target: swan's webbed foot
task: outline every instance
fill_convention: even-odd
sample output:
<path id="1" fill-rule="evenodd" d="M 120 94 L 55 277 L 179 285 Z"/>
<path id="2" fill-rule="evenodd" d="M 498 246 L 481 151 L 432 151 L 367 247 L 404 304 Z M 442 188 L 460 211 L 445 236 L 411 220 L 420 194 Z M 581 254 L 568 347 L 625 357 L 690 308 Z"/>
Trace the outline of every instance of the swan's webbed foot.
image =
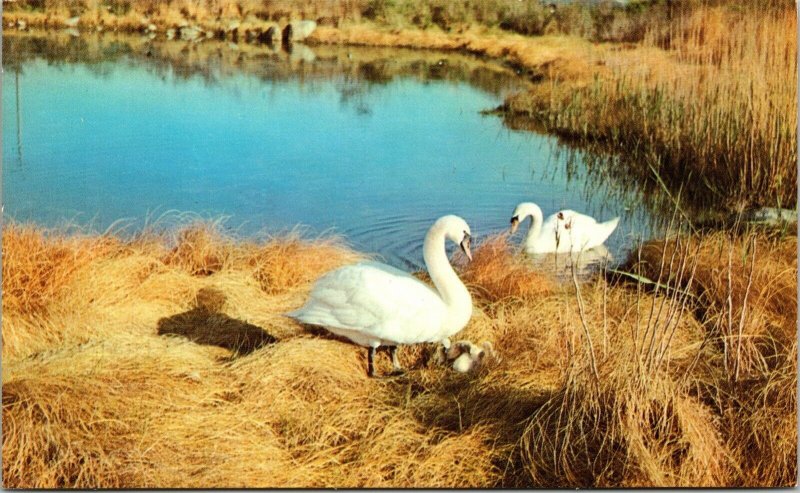
<path id="1" fill-rule="evenodd" d="M 386 374 L 385 377 L 389 378 L 402 376 L 406 374 L 405 370 L 401 368 L 397 369 L 395 369 Z"/>

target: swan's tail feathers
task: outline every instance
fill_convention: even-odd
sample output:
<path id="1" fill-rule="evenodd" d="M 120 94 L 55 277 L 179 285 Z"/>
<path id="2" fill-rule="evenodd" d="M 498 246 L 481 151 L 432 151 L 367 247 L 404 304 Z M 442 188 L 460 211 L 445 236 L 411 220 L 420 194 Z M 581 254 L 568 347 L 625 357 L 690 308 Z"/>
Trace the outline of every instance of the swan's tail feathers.
<path id="1" fill-rule="evenodd" d="M 330 318 L 326 312 L 322 311 L 322 312 L 314 305 L 305 305 L 300 308 L 293 311 L 281 314 L 284 316 L 292 319 L 302 324 L 324 326 L 326 323 L 331 322 Z"/>
<path id="2" fill-rule="evenodd" d="M 305 314 L 304 310 L 305 306 L 290 312 L 280 314 L 282 315 L 282 316 L 296 320 L 302 322 L 303 315 Z"/>
<path id="3" fill-rule="evenodd" d="M 603 237 L 599 244 L 601 244 L 614 232 L 618 225 L 621 218 L 617 217 L 601 224 L 603 232 Z"/>
<path id="4" fill-rule="evenodd" d="M 620 220 L 620 216 L 610 220 L 603 223 L 604 226 L 606 227 L 609 234 L 613 232 L 617 227 Z"/>

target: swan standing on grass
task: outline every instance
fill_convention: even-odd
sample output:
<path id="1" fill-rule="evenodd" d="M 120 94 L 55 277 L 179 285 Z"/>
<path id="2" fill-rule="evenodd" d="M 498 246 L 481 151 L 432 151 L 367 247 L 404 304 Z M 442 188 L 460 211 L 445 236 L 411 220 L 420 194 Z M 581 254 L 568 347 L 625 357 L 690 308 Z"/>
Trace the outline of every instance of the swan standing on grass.
<path id="1" fill-rule="evenodd" d="M 469 225 L 460 217 L 449 215 L 437 220 L 425 236 L 423 254 L 425 263 L 436 290 L 405 272 L 379 262 L 366 262 L 342 267 L 325 275 L 316 282 L 305 305 L 287 315 L 301 322 L 324 327 L 331 332 L 368 348 L 368 376 L 374 376 L 373 358 L 378 346 L 389 346 L 395 372 L 401 371 L 397 356 L 397 345 L 431 342 L 442 342 L 447 350 L 450 346 L 449 337 L 463 329 L 472 315 L 472 302 L 470 294 L 449 263 L 445 248 L 446 238 L 458 244 L 471 261 L 470 243 L 471 239 Z"/>
<path id="2" fill-rule="evenodd" d="M 511 234 L 515 233 L 520 223 L 529 216 L 532 218 L 531 225 L 524 242 L 526 252 L 530 254 L 580 252 L 602 245 L 618 225 L 619 217 L 600 223 L 591 217 L 571 210 L 562 210 L 550 216 L 544 222 L 541 209 L 535 203 L 525 202 L 518 205 L 514 211 L 511 220 Z"/>

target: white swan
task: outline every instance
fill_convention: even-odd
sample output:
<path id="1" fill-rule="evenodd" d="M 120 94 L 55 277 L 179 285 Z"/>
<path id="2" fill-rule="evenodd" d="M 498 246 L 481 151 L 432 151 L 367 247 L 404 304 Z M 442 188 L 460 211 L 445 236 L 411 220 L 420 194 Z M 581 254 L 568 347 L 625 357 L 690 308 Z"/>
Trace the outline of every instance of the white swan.
<path id="1" fill-rule="evenodd" d="M 619 217 L 600 223 L 591 217 L 571 210 L 562 210 L 550 216 L 544 222 L 541 209 L 535 203 L 525 202 L 518 205 L 514 211 L 511 220 L 511 235 L 516 231 L 520 223 L 529 216 L 532 218 L 531 225 L 524 242 L 526 252 L 534 254 L 543 253 L 577 252 L 590 249 L 602 245 L 618 225 Z"/>
<path id="2" fill-rule="evenodd" d="M 379 262 L 365 262 L 340 268 L 325 275 L 315 283 L 309 299 L 303 307 L 286 315 L 304 323 L 322 326 L 331 332 L 349 339 L 355 343 L 368 348 L 368 375 L 374 376 L 373 363 L 375 350 L 380 346 L 389 346 L 395 371 L 401 370 L 397 357 L 397 345 L 430 342 L 442 342 L 446 349 L 450 346 L 449 337 L 464 328 L 472 315 L 472 302 L 470 294 L 449 263 L 445 248 L 445 238 L 457 242 L 470 260 L 470 229 L 466 222 L 458 216 L 448 215 L 437 220 L 424 237 L 423 258 L 436 290 L 405 272 Z"/>

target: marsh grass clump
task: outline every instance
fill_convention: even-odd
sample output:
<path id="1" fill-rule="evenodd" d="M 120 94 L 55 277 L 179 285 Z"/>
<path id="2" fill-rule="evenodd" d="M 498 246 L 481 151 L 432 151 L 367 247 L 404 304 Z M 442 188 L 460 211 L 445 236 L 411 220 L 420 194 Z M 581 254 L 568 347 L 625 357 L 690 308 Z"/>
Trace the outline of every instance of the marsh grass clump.
<path id="1" fill-rule="evenodd" d="M 552 281 L 547 278 L 532 271 L 522 257 L 514 256 L 506 234 L 501 234 L 484 240 L 476 250 L 472 261 L 464 264 L 462 278 L 467 285 L 473 288 L 477 296 L 490 302 L 511 298 L 531 300 L 552 290 Z"/>
<path id="2" fill-rule="evenodd" d="M 556 484 L 573 487 L 643 487 L 669 484 L 676 486 L 718 486 L 726 484 L 729 463 L 725 446 L 715 429 L 713 413 L 695 399 L 681 394 L 668 379 L 651 381 L 647 388 L 635 386 L 631 377 L 604 373 L 602 383 L 568 380 L 563 389 L 553 394 L 544 405 L 533 414 L 525 431 L 524 444 L 529 471 L 536 485 Z"/>
<path id="3" fill-rule="evenodd" d="M 179 267 L 192 275 L 210 275 L 220 270 L 232 261 L 232 256 L 235 252 L 236 248 L 229 239 L 224 237 L 220 230 L 220 225 L 216 223 L 196 223 L 183 227 L 177 234 L 176 244 L 165 256 L 163 260 L 166 265 Z"/>
<path id="4" fill-rule="evenodd" d="M 752 239 L 723 237 L 671 240 L 646 245 L 632 272 L 656 277 L 663 261 L 659 287 L 602 276 L 569 285 L 546 282 L 511 254 L 503 239 L 489 240 L 475 250 L 475 265 L 460 268 L 471 287 L 475 304 L 471 321 L 458 337 L 475 343 L 490 342 L 498 355 L 463 375 L 437 362 L 434 343 L 402 348 L 400 358 L 407 373 L 392 378 L 367 378 L 364 349 L 300 325 L 281 315 L 301 305 L 313 282 L 329 270 L 362 257 L 331 238 L 301 240 L 296 234 L 257 241 L 239 241 L 213 225 L 147 232 L 124 239 L 112 236 L 65 236 L 12 222 L 4 236 L 4 288 L 17 290 L 3 301 L 3 476 L 8 487 L 448 487 L 789 485 L 795 476 L 796 343 L 787 336 L 791 315 L 777 301 L 791 298 L 797 271 L 793 240 L 756 234 L 756 266 L 751 277 L 750 255 L 731 271 L 731 285 L 746 309 L 741 338 L 726 336 L 727 257 L 716 252 L 731 245 L 737 262 Z M 33 305 L 23 303 L 34 289 L 48 293 Z M 51 267 L 31 269 L 25 253 Z M 37 282 L 25 283 L 22 272 Z"/>
<path id="5" fill-rule="evenodd" d="M 677 249 L 682 248 L 680 239 L 649 242 L 643 245 L 639 254 L 629 262 L 628 268 L 654 280 L 683 289 L 691 289 L 701 304 L 698 313 L 719 336 L 727 357 L 733 359 L 743 352 L 757 358 L 748 363 L 740 362 L 741 370 L 758 363 L 764 368 L 767 361 L 758 361 L 762 352 L 754 349 L 756 345 L 774 342 L 789 351 L 796 338 L 797 307 L 796 302 L 796 238 L 760 234 L 752 230 L 738 235 L 720 232 L 700 237 L 684 238 L 684 248 L 693 249 L 698 258 L 693 286 L 687 287 L 685 282 L 678 282 L 668 265 L 661 267 L 660 257 L 665 254 L 671 258 Z M 725 366 L 738 364 L 731 360 Z"/>
<path id="6" fill-rule="evenodd" d="M 729 449 L 738 460 L 740 472 L 733 476 L 731 484 L 746 486 L 765 484 L 772 486 L 789 486 L 796 481 L 796 439 L 781 436 L 797 427 L 796 391 L 797 375 L 796 307 L 797 242 L 795 237 L 746 230 L 738 233 L 718 233 L 701 237 L 689 237 L 684 240 L 699 259 L 693 286 L 688 286 L 659 267 L 658 257 L 666 252 L 671 256 L 680 241 L 656 241 L 643 245 L 641 253 L 629 260 L 630 268 L 677 289 L 690 289 L 695 298 L 694 312 L 706 332 L 703 340 L 704 356 L 697 355 L 688 370 L 698 375 L 693 392 L 706 402 L 711 402 L 719 414 L 720 427 Z"/>
<path id="7" fill-rule="evenodd" d="M 3 308 L 12 312 L 33 313 L 41 311 L 51 299 L 59 294 L 77 270 L 87 265 L 93 260 L 106 255 L 114 250 L 118 243 L 114 238 L 88 238 L 80 236 L 65 236 L 57 231 L 49 232 L 33 227 L 22 227 L 14 223 L 4 226 L 3 237 Z"/>
<path id="8" fill-rule="evenodd" d="M 363 258 L 346 247 L 340 238 L 331 237 L 318 239 L 312 243 L 301 240 L 297 232 L 275 239 L 260 248 L 252 249 L 246 254 L 248 265 L 254 269 L 254 276 L 263 290 L 271 295 L 309 284 L 326 272 L 345 263 L 350 263 Z"/>

